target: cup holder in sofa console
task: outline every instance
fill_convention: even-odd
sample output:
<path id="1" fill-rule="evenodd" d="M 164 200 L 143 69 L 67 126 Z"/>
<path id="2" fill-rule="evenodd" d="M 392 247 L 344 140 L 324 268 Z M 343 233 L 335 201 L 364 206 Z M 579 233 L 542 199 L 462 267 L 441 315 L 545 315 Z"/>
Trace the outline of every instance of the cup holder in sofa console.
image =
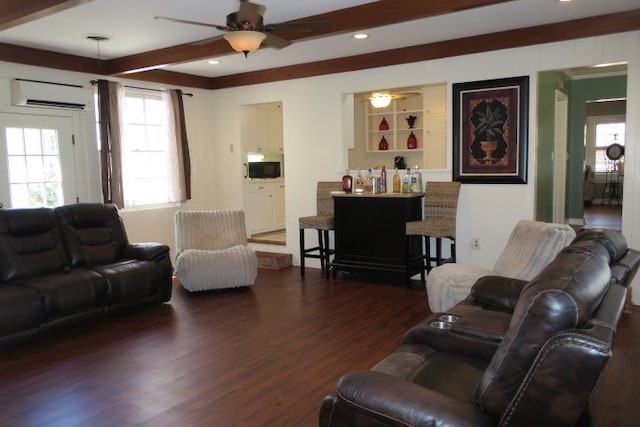
<path id="1" fill-rule="evenodd" d="M 446 322 L 442 321 L 434 321 L 430 323 L 430 326 L 436 329 L 440 329 L 444 330 L 449 329 L 452 327 L 451 323 Z"/>
<path id="2" fill-rule="evenodd" d="M 449 323 L 453 323 L 459 320 L 460 317 L 456 315 L 450 314 L 444 314 L 440 316 L 439 315 L 439 320 L 445 322 Z"/>

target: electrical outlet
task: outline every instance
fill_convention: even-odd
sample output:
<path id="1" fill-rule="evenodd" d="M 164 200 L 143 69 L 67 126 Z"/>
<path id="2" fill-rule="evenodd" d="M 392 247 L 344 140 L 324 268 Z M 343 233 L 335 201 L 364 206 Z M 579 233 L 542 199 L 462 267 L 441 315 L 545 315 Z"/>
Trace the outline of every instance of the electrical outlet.
<path id="1" fill-rule="evenodd" d="M 479 249 L 480 245 L 479 243 L 479 239 L 477 237 L 473 237 L 471 243 L 472 250 L 473 249 Z"/>

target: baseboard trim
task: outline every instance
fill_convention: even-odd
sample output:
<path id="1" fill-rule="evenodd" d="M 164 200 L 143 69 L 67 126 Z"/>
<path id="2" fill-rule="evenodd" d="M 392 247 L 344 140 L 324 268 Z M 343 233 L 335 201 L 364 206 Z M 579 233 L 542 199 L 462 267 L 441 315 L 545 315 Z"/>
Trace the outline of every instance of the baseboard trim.
<path id="1" fill-rule="evenodd" d="M 569 218 L 568 220 L 568 224 L 570 225 L 583 226 L 585 225 L 584 218 Z"/>

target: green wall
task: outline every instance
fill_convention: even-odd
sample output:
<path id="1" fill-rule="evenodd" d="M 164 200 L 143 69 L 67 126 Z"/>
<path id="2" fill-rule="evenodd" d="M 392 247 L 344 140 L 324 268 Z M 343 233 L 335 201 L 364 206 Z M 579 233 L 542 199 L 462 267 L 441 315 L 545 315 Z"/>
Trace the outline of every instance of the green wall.
<path id="1" fill-rule="evenodd" d="M 627 76 L 614 76 L 598 78 L 573 80 L 569 83 L 571 95 L 569 101 L 569 152 L 567 186 L 567 218 L 583 218 L 583 171 L 585 155 L 585 149 L 584 144 L 585 138 L 586 102 L 602 99 L 626 98 L 627 88 Z"/>
<path id="2" fill-rule="evenodd" d="M 536 152 L 537 165 L 536 174 L 536 206 L 535 219 L 539 221 L 551 222 L 553 218 L 553 163 L 555 115 L 555 90 L 559 89 L 570 97 L 565 82 L 567 78 L 563 72 L 558 71 L 540 72 L 538 80 L 538 107 L 537 116 L 538 136 Z"/>

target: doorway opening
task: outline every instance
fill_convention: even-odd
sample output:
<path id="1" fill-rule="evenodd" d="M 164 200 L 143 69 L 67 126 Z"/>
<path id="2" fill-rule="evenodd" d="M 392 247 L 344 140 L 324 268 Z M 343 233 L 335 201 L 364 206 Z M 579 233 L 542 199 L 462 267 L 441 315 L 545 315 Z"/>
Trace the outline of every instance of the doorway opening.
<path id="1" fill-rule="evenodd" d="M 624 160 L 622 156 L 617 161 L 609 160 L 606 155 L 609 146 L 618 147 L 611 150 L 614 155 L 623 152 L 626 115 L 627 64 L 619 64 L 607 66 L 593 66 L 541 72 L 538 79 L 538 129 L 535 218 L 540 221 L 568 223 L 577 229 L 604 226 L 621 229 L 624 180 Z M 566 126 L 562 123 L 566 116 Z"/>
<path id="2" fill-rule="evenodd" d="M 241 135 L 243 165 L 244 171 L 243 198 L 248 242 L 257 243 L 277 245 L 286 245 L 285 170 L 285 163 L 283 129 L 283 106 L 281 101 L 262 104 L 254 104 L 241 107 L 242 120 Z"/>

